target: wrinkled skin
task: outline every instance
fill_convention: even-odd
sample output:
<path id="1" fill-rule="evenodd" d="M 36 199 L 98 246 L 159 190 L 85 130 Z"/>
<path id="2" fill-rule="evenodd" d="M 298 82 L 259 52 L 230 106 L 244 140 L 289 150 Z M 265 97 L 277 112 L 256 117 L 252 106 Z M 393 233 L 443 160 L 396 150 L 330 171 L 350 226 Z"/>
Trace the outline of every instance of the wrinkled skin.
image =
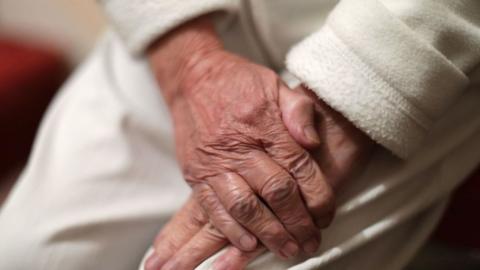
<path id="1" fill-rule="evenodd" d="M 310 154 L 293 138 L 283 120 L 281 107 L 287 107 L 293 95 L 301 96 L 287 88 L 273 71 L 227 51 L 218 46 L 211 25 L 202 21 L 196 21 L 177 30 L 162 40 L 150 57 L 154 72 L 169 106 L 174 123 L 177 157 L 186 180 L 193 189 L 193 197 L 207 215 L 210 221 L 232 244 L 245 251 L 253 251 L 260 242 L 281 258 L 292 258 L 302 250 L 308 253 L 314 253 L 319 246 L 318 229 L 326 227 L 332 221 L 334 210 L 334 197 L 331 187 L 327 184 L 323 172 Z M 302 142 L 311 146 L 318 145 L 319 139 L 310 118 L 291 127 L 293 133 L 302 135 Z M 315 102 L 301 94 L 304 108 L 309 108 L 312 117 Z"/>
<path id="2" fill-rule="evenodd" d="M 333 209 L 333 195 L 329 186 L 324 180 L 322 172 L 309 153 L 292 138 L 282 120 L 279 104 L 283 92 L 291 91 L 282 84 L 276 74 L 269 70 L 228 53 L 221 52 L 207 58 L 213 64 L 207 68 L 205 61 L 199 69 L 209 71 L 189 76 L 194 84 L 181 85 L 189 94 L 188 99 L 177 100 L 175 114 L 177 149 L 177 155 L 186 180 L 192 186 L 194 195 L 209 215 L 212 221 L 219 230 L 230 236 L 230 240 L 245 250 L 251 250 L 256 244 L 254 236 L 244 239 L 252 232 L 272 251 L 285 258 L 295 256 L 298 251 L 298 243 L 308 249 L 306 240 L 315 239 L 316 225 L 322 228 L 330 222 Z M 310 252 L 316 251 L 316 247 L 311 247 Z M 307 202 L 305 207 L 302 197 Z"/>
<path id="3" fill-rule="evenodd" d="M 336 112 L 303 87 L 299 88 L 288 93 L 287 103 L 280 104 L 283 120 L 291 134 L 303 147 L 310 148 L 312 154 L 324 172 L 329 185 L 336 191 L 340 188 L 354 171 L 367 161 L 373 145 L 372 141 L 340 114 Z M 243 251 L 230 244 L 226 236 L 214 226 L 208 216 L 192 196 L 185 205 L 162 231 L 158 235 L 154 244 L 155 253 L 147 259 L 146 270 L 163 269 L 192 269 L 224 246 L 229 245 L 225 253 L 214 262 L 215 269 L 243 269 L 252 260 L 266 250 L 264 246 L 260 244 L 252 251 Z M 298 122 L 308 122 L 312 117 L 308 110 L 310 101 L 314 101 L 315 121 L 315 127 L 320 135 L 321 141 L 320 146 L 314 147 L 302 133 L 298 131 Z"/>
<path id="4" fill-rule="evenodd" d="M 245 253 L 239 253 L 242 258 L 247 258 L 246 254 L 256 254 L 264 247 L 284 259 L 295 256 L 302 251 L 310 255 L 318 249 L 320 242 L 318 230 L 329 225 L 334 215 L 334 194 L 332 189 L 341 182 L 343 172 L 357 160 L 356 147 L 364 136 L 337 114 L 313 99 L 306 91 L 290 91 L 273 71 L 223 49 L 220 41 L 208 16 L 191 21 L 172 31 L 152 46 L 148 56 L 153 72 L 169 107 L 174 124 L 177 156 L 185 178 L 193 190 L 191 199 L 172 221 L 175 226 L 168 226 L 156 246 L 160 256 L 167 256 L 155 261 L 165 269 L 189 269 L 228 242 Z M 323 115 L 315 122 L 315 111 Z M 189 243 L 184 235 L 194 236 Z M 305 149 L 316 149 L 313 155 Z M 178 249 L 185 245 L 184 254 Z M 171 236 L 177 229 L 180 233 Z M 159 269 L 158 265 L 150 269 Z M 320 138 L 315 127 L 319 129 Z"/>

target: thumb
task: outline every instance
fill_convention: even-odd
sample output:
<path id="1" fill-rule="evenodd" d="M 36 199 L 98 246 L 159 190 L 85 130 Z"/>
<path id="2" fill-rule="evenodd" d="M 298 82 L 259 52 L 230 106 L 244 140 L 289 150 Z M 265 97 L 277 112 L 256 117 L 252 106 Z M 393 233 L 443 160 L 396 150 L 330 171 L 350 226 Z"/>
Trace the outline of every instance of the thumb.
<path id="1" fill-rule="evenodd" d="M 310 97 L 302 91 L 297 90 L 291 90 L 287 87 L 282 85 L 279 92 L 279 104 L 284 124 L 287 128 L 290 134 L 298 144 L 308 149 L 312 149 L 318 147 L 321 143 L 319 135 L 315 127 L 315 104 L 311 97 Z"/>

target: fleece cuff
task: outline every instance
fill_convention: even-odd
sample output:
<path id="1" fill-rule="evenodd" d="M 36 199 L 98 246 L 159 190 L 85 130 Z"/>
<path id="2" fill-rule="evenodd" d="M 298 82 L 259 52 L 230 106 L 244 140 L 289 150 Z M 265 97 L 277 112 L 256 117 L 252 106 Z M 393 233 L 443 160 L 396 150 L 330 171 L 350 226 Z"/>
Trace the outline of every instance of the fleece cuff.
<path id="1" fill-rule="evenodd" d="M 368 0 L 368 6 L 363 1 L 353 0 L 343 0 L 332 12 L 321 30 L 311 35 L 291 49 L 287 57 L 287 69 L 332 107 L 341 113 L 378 143 L 390 150 L 400 158 L 407 158 L 417 149 L 435 121 L 459 94 L 468 83 L 468 78 L 449 61 L 431 46 L 421 40 L 404 24 L 376 0 Z"/>
<path id="2" fill-rule="evenodd" d="M 130 51 L 135 54 L 141 54 L 157 38 L 179 25 L 201 15 L 216 11 L 226 11 L 229 13 L 238 10 L 238 1 L 234 0 L 99 0 L 103 4 L 105 12 Z"/>

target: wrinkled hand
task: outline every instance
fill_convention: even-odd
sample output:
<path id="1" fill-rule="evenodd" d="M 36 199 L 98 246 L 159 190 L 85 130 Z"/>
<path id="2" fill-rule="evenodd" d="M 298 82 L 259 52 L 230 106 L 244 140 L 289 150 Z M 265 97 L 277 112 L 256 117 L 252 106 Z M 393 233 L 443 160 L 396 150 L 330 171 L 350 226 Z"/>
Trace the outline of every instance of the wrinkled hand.
<path id="1" fill-rule="evenodd" d="M 320 169 L 310 154 L 293 139 L 282 120 L 280 105 L 286 103 L 291 92 L 273 71 L 224 50 L 214 41 L 211 25 L 200 20 L 177 30 L 158 44 L 150 57 L 155 74 L 168 103 L 174 123 L 177 156 L 185 178 L 192 188 L 194 197 L 206 212 L 214 226 L 236 246 L 247 251 L 255 249 L 258 239 L 270 250 L 282 258 L 294 257 L 301 248 L 310 254 L 318 249 L 317 229 L 326 227 L 333 217 L 334 203 L 332 190 L 326 182 Z M 315 130 L 312 124 L 297 128 L 310 144 L 319 143 Z M 196 40 L 202 36 L 201 45 Z M 313 110 L 313 101 L 309 105 Z"/>
<path id="2" fill-rule="evenodd" d="M 311 154 L 319 165 L 326 178 L 326 180 L 334 191 L 338 191 L 349 177 L 363 167 L 368 159 L 375 143 L 360 130 L 353 125 L 349 120 L 326 104 L 323 100 L 319 99 L 314 92 L 302 86 L 298 86 L 292 93 L 298 93 L 296 98 L 290 98 L 290 100 L 303 100 L 302 96 L 307 97 L 314 102 L 314 121 L 309 111 L 311 106 L 305 105 L 305 102 L 296 104 L 290 101 L 290 106 L 286 105 L 282 105 L 282 111 L 284 122 L 289 131 L 297 142 L 304 147 L 311 150 Z M 319 146 L 310 144 L 308 141 L 297 128 L 305 123 L 314 123 L 316 131 L 318 132 L 321 142 Z"/>
<path id="3" fill-rule="evenodd" d="M 157 236 L 154 243 L 155 253 L 146 260 L 145 265 L 145 270 L 175 270 L 180 269 L 184 270 L 193 269 L 197 266 L 204 260 L 212 255 L 228 243 L 228 239 L 210 223 L 207 215 L 194 197 L 191 197 L 162 230 Z M 249 261 L 245 258 L 253 258 L 253 256 L 261 254 L 266 249 L 262 246 L 258 246 L 255 251 L 242 253 L 239 249 L 235 248 L 239 255 L 234 264 L 234 268 L 225 268 L 228 269 L 241 269 Z"/>
<path id="4" fill-rule="evenodd" d="M 320 135 L 321 145 L 312 150 L 312 154 L 322 167 L 329 185 L 338 190 L 355 168 L 363 164 L 368 158 L 373 142 L 339 113 L 333 110 L 322 101 L 316 98 L 314 94 L 302 87 L 286 93 L 287 102 L 281 105 L 283 120 L 294 138 L 305 147 L 312 148 L 307 137 L 302 133 L 299 127 L 311 124 L 315 126 Z M 160 233 L 155 242 L 154 247 L 156 252 L 147 261 L 146 270 L 169 269 L 192 269 L 204 260 L 226 245 L 227 241 L 226 237 L 213 226 L 206 215 L 191 200 L 185 206 Z M 243 251 L 231 245 L 224 254 L 215 261 L 215 269 L 242 269 L 253 259 L 266 250 L 261 244 L 254 250 L 249 252 Z M 313 119 L 310 105 L 308 104 L 315 100 L 315 123 Z"/>

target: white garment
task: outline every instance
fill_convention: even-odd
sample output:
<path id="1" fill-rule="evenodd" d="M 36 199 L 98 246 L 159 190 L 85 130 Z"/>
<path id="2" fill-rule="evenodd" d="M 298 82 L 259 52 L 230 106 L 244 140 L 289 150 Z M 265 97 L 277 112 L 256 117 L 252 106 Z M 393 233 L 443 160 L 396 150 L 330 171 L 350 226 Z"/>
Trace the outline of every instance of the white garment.
<path id="1" fill-rule="evenodd" d="M 226 24 L 236 16 L 241 18 L 246 34 L 245 39 L 262 54 L 262 60 L 279 69 L 283 67 L 285 57 L 288 69 L 332 107 L 339 111 L 372 138 L 401 158 L 405 158 L 415 152 L 441 116 L 468 86 L 473 72 L 478 69 L 480 61 L 480 1 L 474 0 L 252 0 L 99 0 L 127 46 L 133 53 L 141 53 L 152 41 L 180 24 L 197 16 L 217 10 L 225 10 L 230 16 L 223 16 L 222 25 Z"/>
<path id="2" fill-rule="evenodd" d="M 28 165 L 0 213 L 0 269 L 17 270 L 129 270 L 136 269 L 157 232 L 188 196 L 189 188 L 185 185 L 174 156 L 172 130 L 168 113 L 145 60 L 131 57 L 115 34 L 108 34 L 91 56 L 63 88 L 51 106 L 42 124 Z M 465 93 L 454 108 L 438 123 L 427 144 L 407 162 L 402 162 L 380 147 L 362 176 L 353 180 L 342 195 L 338 216 L 330 228 L 323 233 L 322 249 L 317 256 L 304 262 L 283 262 L 266 253 L 248 269 L 284 269 L 292 265 L 292 269 L 376 269 L 395 270 L 401 268 L 424 241 L 441 215 L 447 195 L 480 161 L 480 91 L 474 89 Z M 198 269 L 205 269 L 210 265 L 208 260 Z"/>

